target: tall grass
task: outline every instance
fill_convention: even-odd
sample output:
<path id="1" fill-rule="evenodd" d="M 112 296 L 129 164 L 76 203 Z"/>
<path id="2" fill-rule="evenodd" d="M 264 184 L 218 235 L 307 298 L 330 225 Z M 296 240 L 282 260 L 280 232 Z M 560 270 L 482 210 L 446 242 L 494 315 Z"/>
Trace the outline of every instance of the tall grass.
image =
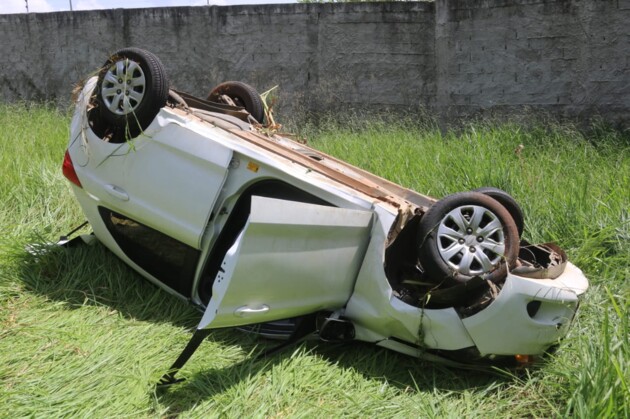
<path id="1" fill-rule="evenodd" d="M 446 417 L 528 416 L 630 417 L 629 273 L 630 249 L 630 143 L 627 135 L 596 125 L 588 136 L 567 124 L 474 123 L 445 133 L 429 123 L 354 120 L 345 125 L 330 123 L 304 129 L 312 146 L 413 189 L 436 197 L 482 186 L 495 186 L 507 190 L 521 203 L 526 215 L 526 237 L 533 241 L 556 241 L 567 250 L 570 259 L 583 269 L 592 283 L 571 331 L 551 362 L 524 375 L 490 374 L 449 369 L 364 344 L 342 345 L 305 344 L 266 360 L 254 360 L 251 355 L 267 344 L 237 331 L 226 330 L 213 333 L 181 373 L 189 380 L 160 393 L 152 386 L 183 348 L 201 314 L 185 303 L 148 284 L 101 246 L 55 250 L 37 257 L 23 250 L 28 243 L 54 240 L 84 219 L 59 169 L 68 137 L 69 115 L 52 109 L 31 105 L 0 105 L 0 411 L 0 416 L 195 417 L 237 416 L 316 417 Z"/>

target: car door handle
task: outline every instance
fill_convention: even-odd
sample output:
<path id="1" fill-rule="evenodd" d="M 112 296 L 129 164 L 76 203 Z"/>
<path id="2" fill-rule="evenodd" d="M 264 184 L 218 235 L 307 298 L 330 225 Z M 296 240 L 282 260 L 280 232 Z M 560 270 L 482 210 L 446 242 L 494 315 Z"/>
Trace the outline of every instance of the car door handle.
<path id="1" fill-rule="evenodd" d="M 107 184 L 103 186 L 107 192 L 107 193 L 116 198 L 123 201 L 128 201 L 129 199 L 129 195 L 121 188 L 115 185 L 111 184 Z"/>
<path id="2" fill-rule="evenodd" d="M 234 313 L 237 316 L 242 317 L 246 317 L 248 316 L 261 314 L 265 313 L 269 311 L 269 306 L 265 305 L 261 305 L 261 306 L 254 308 L 247 306 L 243 306 L 236 309 Z"/>

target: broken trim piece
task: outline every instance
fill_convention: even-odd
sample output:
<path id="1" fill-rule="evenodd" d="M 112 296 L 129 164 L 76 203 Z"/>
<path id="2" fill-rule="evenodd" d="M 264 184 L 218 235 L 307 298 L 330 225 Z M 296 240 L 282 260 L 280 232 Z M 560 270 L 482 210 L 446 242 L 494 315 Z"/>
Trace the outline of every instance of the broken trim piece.
<path id="1" fill-rule="evenodd" d="M 179 371 L 193 355 L 211 331 L 204 329 L 197 329 L 194 333 L 186 346 L 173 364 L 157 383 L 157 387 L 163 387 L 175 384 L 183 381 L 186 379 L 176 379 L 175 376 Z"/>
<path id="2" fill-rule="evenodd" d="M 519 255 L 519 261 L 520 265 L 513 269 L 512 273 L 516 275 L 528 278 L 541 279 L 557 279 L 564 271 L 567 264 L 567 256 L 564 250 L 553 243 L 547 243 L 536 245 L 532 245 L 524 241 L 521 244 Z"/>

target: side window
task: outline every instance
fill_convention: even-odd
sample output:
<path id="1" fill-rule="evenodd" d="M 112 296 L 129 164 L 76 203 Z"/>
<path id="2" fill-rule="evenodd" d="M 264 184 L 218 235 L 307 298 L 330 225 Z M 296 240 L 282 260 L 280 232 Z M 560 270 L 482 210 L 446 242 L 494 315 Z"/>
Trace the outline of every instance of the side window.
<path id="1" fill-rule="evenodd" d="M 169 287 L 188 298 L 191 296 L 191 290 L 196 268 L 200 255 L 200 251 L 158 231 L 116 212 L 103 207 L 98 208 L 107 228 L 123 252 L 136 264 L 148 273 Z"/>

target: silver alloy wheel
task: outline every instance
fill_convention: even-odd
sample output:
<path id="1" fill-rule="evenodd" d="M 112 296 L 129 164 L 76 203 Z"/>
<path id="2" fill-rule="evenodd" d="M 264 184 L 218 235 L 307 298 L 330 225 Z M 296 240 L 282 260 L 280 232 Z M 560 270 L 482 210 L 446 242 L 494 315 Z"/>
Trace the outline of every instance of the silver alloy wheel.
<path id="1" fill-rule="evenodd" d="M 100 94 L 104 104 L 111 112 L 117 115 L 127 115 L 135 111 L 141 103 L 146 91 L 146 79 L 143 71 L 138 62 L 125 58 L 114 63 L 107 71 L 104 77 Z"/>
<path id="2" fill-rule="evenodd" d="M 505 239 L 502 225 L 497 216 L 491 211 L 481 206 L 473 205 L 466 205 L 455 208 L 451 211 L 440 221 L 437 232 L 437 242 L 439 255 L 450 268 L 464 275 L 470 276 L 479 275 L 492 271 L 499 264 L 505 253 Z"/>

